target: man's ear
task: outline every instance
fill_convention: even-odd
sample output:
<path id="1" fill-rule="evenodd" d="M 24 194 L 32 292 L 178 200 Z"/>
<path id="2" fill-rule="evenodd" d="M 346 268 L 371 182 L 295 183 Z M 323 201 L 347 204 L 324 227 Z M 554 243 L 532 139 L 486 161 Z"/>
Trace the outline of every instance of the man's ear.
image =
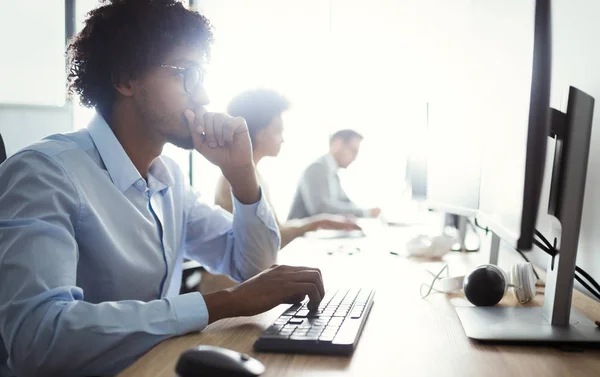
<path id="1" fill-rule="evenodd" d="M 130 81 L 126 81 L 128 82 L 118 84 L 114 84 L 115 89 L 122 95 L 126 97 L 130 97 L 133 96 L 133 91 L 132 86 Z"/>
<path id="2" fill-rule="evenodd" d="M 133 87 L 132 82 L 133 80 L 126 78 L 122 77 L 119 79 L 113 76 L 112 79 L 113 85 L 116 90 L 122 95 L 126 97 L 130 97 L 133 96 Z"/>
<path id="3" fill-rule="evenodd" d="M 334 152 L 336 152 L 341 148 L 342 144 L 342 142 L 340 138 L 338 138 L 330 142 L 330 150 Z"/>

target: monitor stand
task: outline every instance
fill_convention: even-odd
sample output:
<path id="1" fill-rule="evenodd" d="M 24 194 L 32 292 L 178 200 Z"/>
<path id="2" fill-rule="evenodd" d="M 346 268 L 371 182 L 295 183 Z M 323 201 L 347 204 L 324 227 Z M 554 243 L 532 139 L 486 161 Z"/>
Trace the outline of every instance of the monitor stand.
<path id="1" fill-rule="evenodd" d="M 469 338 L 480 341 L 497 342 L 521 342 L 551 344 L 559 344 L 588 343 L 600 345 L 600 328 L 588 319 L 573 309 L 570 314 L 570 324 L 566 326 L 554 326 L 543 316 L 543 307 L 460 307 L 456 310 L 466 334 Z"/>
<path id="2" fill-rule="evenodd" d="M 547 281 L 546 296 L 543 307 L 524 306 L 510 307 L 493 306 L 489 307 L 478 307 L 472 306 L 456 307 L 456 311 L 466 334 L 470 339 L 486 342 L 508 342 L 554 344 L 572 345 L 574 343 L 600 344 L 600 327 L 596 326 L 594 322 L 572 309 L 568 315 L 569 325 L 553 325 L 544 314 L 548 302 L 550 302 L 548 294 L 552 288 Z M 496 234 L 492 232 L 492 245 L 490 255 L 490 263 L 497 264 L 500 239 Z M 547 279 L 550 280 L 550 273 Z"/>
<path id="3" fill-rule="evenodd" d="M 446 216 L 442 233 L 447 235 L 449 227 L 451 230 L 451 236 L 456 237 L 456 242 L 451 249 L 452 251 L 471 252 L 479 251 L 481 245 L 481 241 L 479 235 L 470 222 L 467 216 L 446 213 Z M 469 231 L 470 227 L 472 231 Z"/>
<path id="4" fill-rule="evenodd" d="M 457 307 L 456 310 L 466 334 L 469 338 L 481 341 L 557 344 L 571 343 L 600 345 L 600 328 L 590 320 L 571 308 L 575 267 L 581 222 L 590 144 L 594 99 L 576 88 L 570 87 L 567 115 L 551 109 L 552 132 L 557 144 L 553 169 L 552 190 L 557 193 L 549 208 L 550 215 L 555 215 L 554 221 L 560 221 L 560 243 L 555 243 L 560 252 L 548 262 L 543 307 L 524 306 L 512 307 Z M 492 233 L 490 263 L 497 264 L 500 240 L 496 234 Z"/>

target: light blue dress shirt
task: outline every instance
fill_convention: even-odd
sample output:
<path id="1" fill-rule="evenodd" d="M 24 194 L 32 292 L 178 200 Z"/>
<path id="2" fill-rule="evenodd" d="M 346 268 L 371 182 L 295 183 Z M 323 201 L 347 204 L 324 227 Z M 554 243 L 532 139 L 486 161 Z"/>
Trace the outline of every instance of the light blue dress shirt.
<path id="1" fill-rule="evenodd" d="M 227 274 L 237 281 L 242 281 L 275 264 L 280 238 L 274 217 L 265 199 L 249 206 L 234 200 L 234 216 L 218 207 L 209 206 L 199 199 L 199 194 L 187 185 L 184 175 L 173 161 L 162 155 L 152 163 L 146 184 L 103 117 L 97 115 L 88 128 L 69 134 L 52 136 L 19 152 L 0 165 L 0 338 L 0 375 L 39 376 L 82 376 L 116 374 L 163 339 L 203 329 L 207 325 L 209 313 L 200 293 L 179 294 L 183 258 L 195 259 L 211 271 Z"/>

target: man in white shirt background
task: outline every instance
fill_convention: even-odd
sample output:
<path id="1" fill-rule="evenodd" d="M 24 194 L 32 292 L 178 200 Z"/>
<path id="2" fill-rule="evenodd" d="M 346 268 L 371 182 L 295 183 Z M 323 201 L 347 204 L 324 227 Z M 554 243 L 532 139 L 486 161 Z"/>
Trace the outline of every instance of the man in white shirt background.
<path id="1" fill-rule="evenodd" d="M 354 130 L 346 129 L 335 132 L 331 137 L 329 153 L 321 157 L 314 162 L 303 172 L 298 184 L 292 205 L 287 220 L 299 219 L 326 213 L 349 215 L 360 217 L 378 217 L 381 211 L 379 208 L 363 209 L 351 201 L 342 187 L 338 174 L 339 169 L 346 169 L 357 158 L 363 136 Z"/>

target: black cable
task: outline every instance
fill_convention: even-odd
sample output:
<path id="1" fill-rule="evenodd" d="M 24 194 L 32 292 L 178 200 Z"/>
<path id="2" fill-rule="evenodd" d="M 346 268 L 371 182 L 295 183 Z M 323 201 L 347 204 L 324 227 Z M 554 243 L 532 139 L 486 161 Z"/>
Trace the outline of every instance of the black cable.
<path id="1" fill-rule="evenodd" d="M 490 229 L 486 226 L 485 228 L 478 223 L 477 218 L 474 218 L 474 223 L 476 227 L 482 230 L 484 230 L 486 235 L 488 234 L 489 230 Z"/>
<path id="2" fill-rule="evenodd" d="M 600 299 L 600 285 L 591 275 L 581 268 L 575 265 L 575 272 L 574 276 L 577 281 L 585 288 L 597 298 Z M 541 239 L 544 244 L 543 246 L 539 241 L 534 239 L 534 244 L 547 253 L 553 257 L 559 253 L 550 243 L 541 232 L 535 229 L 535 234 Z M 583 279 L 583 278 L 577 275 L 577 273 L 581 274 L 594 288 L 590 287 Z"/>
<path id="3" fill-rule="evenodd" d="M 587 272 L 580 268 L 581 267 L 576 266 L 575 269 L 575 271 L 579 273 L 581 275 L 598 290 L 599 293 L 600 291 L 600 284 L 593 279 Z"/>
<path id="4" fill-rule="evenodd" d="M 543 234 L 536 229 L 535 232 L 535 236 L 536 234 L 546 246 L 550 249 L 554 248 L 553 247 L 553 246 L 543 235 Z"/>
<path id="5" fill-rule="evenodd" d="M 581 277 L 576 274 L 575 275 L 575 279 L 585 288 L 593 295 L 598 299 L 600 300 L 600 293 L 597 292 L 588 285 Z"/>
<path id="6" fill-rule="evenodd" d="M 555 252 L 553 248 L 549 249 L 543 244 L 539 241 L 534 239 L 533 242 L 539 248 L 545 252 L 549 255 L 553 257 L 556 255 L 552 253 Z"/>
<path id="7" fill-rule="evenodd" d="M 474 223 L 476 227 L 485 231 L 487 236 L 489 229 L 487 226 L 485 227 L 482 226 L 478 223 L 477 218 L 474 218 Z M 529 259 L 527 258 L 523 252 L 518 249 L 514 247 L 513 247 L 516 252 L 520 254 L 520 255 L 527 263 L 531 263 Z M 540 280 L 540 278 L 536 271 L 535 272 L 535 268 L 533 268 L 533 271 L 535 276 L 537 280 Z"/>

